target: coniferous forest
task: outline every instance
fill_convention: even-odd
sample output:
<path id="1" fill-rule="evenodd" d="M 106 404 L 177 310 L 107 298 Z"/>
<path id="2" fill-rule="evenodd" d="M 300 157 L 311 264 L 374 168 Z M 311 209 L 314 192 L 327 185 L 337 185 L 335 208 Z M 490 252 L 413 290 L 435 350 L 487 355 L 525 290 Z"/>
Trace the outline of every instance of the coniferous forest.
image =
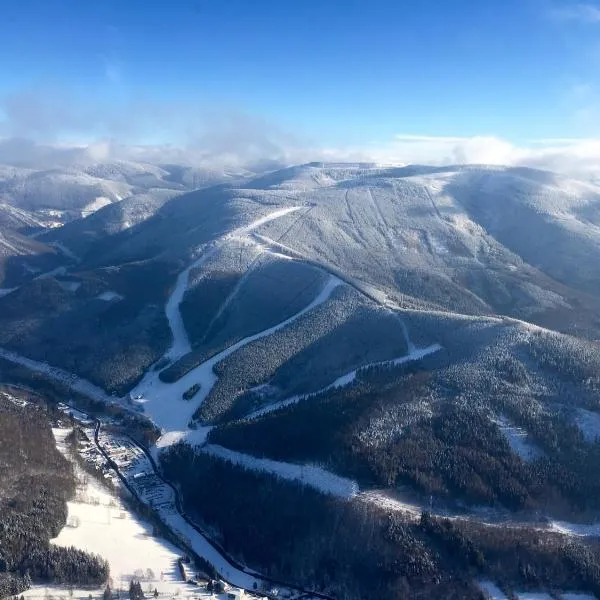
<path id="1" fill-rule="evenodd" d="M 58 452 L 46 412 L 31 405 L 23 409 L 0 397 L 0 598 L 21 593 L 34 582 L 55 583 L 84 586 L 98 586 L 108 579 L 108 564 L 101 558 L 73 548 L 65 548 L 52 545 L 49 540 L 57 536 L 67 520 L 67 501 L 75 494 L 75 480 L 71 464 Z"/>

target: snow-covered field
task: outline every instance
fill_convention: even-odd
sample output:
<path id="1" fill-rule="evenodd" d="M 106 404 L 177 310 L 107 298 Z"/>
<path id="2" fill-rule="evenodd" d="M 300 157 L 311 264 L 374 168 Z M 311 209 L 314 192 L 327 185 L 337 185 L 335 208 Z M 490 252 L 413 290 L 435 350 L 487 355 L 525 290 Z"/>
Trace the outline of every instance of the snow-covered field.
<path id="1" fill-rule="evenodd" d="M 551 521 L 550 526 L 552 530 L 561 533 L 578 537 L 600 537 L 600 523 L 590 524 L 580 524 L 561 521 Z"/>
<path id="2" fill-rule="evenodd" d="M 156 589 L 162 594 L 173 596 L 189 594 L 189 587 L 182 581 L 176 564 L 177 558 L 183 555 L 182 551 L 163 539 L 153 537 L 151 524 L 138 518 L 122 501 L 92 477 L 76 467 L 78 485 L 75 499 L 68 503 L 68 523 L 51 543 L 66 547 L 72 546 L 101 556 L 109 562 L 113 589 L 127 590 L 131 579 L 139 579 L 144 589 L 149 588 Z M 64 440 L 71 429 L 53 429 L 59 451 L 70 457 Z M 74 597 L 87 599 L 89 594 L 100 595 L 104 589 L 86 590 L 74 591 Z M 45 587 L 35 586 L 24 595 L 31 599 L 45 594 Z M 67 596 L 67 591 L 59 588 L 51 588 L 49 594 Z"/>
<path id="3" fill-rule="evenodd" d="M 109 302 L 115 300 L 122 300 L 123 296 L 113 291 L 105 291 L 97 296 L 97 299 Z"/>

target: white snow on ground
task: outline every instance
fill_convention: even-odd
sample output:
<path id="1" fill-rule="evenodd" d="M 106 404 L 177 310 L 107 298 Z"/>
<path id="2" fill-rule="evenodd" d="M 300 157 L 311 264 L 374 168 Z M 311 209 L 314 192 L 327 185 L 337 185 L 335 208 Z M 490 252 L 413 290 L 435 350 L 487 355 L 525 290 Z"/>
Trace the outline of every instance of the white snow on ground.
<path id="1" fill-rule="evenodd" d="M 76 262 L 80 262 L 80 260 L 70 249 L 60 242 L 55 241 L 48 244 L 48 245 L 58 249 L 66 256 Z"/>
<path id="2" fill-rule="evenodd" d="M 600 523 L 590 524 L 581 524 L 558 521 L 550 521 L 550 530 L 560 533 L 571 535 L 578 537 L 600 537 Z"/>
<path id="3" fill-rule="evenodd" d="M 507 440 L 512 450 L 525 461 L 531 461 L 539 457 L 541 454 L 540 450 L 533 445 L 528 439 L 528 435 L 527 431 L 519 427 L 513 425 L 503 416 L 491 418 L 498 427 Z"/>
<path id="4" fill-rule="evenodd" d="M 63 281 L 57 280 L 59 285 L 64 289 L 67 291 L 74 292 L 78 290 L 81 285 L 81 282 L 71 281 Z"/>
<path id="5" fill-rule="evenodd" d="M 413 349 L 408 355 L 390 360 L 372 363 L 362 366 L 355 370 L 349 372 L 338 378 L 332 383 L 318 391 L 302 395 L 297 395 L 261 408 L 248 414 L 245 419 L 253 419 L 282 408 L 297 403 L 334 388 L 339 388 L 349 385 L 355 381 L 358 373 L 364 369 L 376 366 L 397 366 L 409 362 L 422 359 L 424 357 L 440 350 L 443 347 L 437 343 L 422 349 Z"/>
<path id="6" fill-rule="evenodd" d="M 96 297 L 97 299 L 109 302 L 109 301 L 118 300 L 122 300 L 123 296 L 113 291 L 107 291 L 102 293 Z"/>
<path id="7" fill-rule="evenodd" d="M 583 409 L 577 409 L 575 420 L 584 437 L 587 442 L 595 442 L 600 436 L 600 414 Z"/>
<path id="8" fill-rule="evenodd" d="M 517 592 L 517 598 L 520 600 L 553 600 L 551 595 L 547 593 L 543 592 Z"/>
<path id="9" fill-rule="evenodd" d="M 575 592 L 567 592 L 560 595 L 561 600 L 597 600 L 595 596 L 590 594 Z"/>
<path id="10" fill-rule="evenodd" d="M 52 270 L 41 274 L 35 277 L 35 279 L 44 279 L 52 277 L 56 275 L 63 275 L 66 273 L 66 269 L 64 266 L 60 266 Z"/>
<path id="11" fill-rule="evenodd" d="M 164 357 L 173 361 L 191 352 L 191 347 L 179 308 L 188 286 L 190 272 L 210 259 L 219 248 L 220 243 L 244 235 L 265 224 L 300 209 L 302 207 L 289 207 L 274 211 L 256 220 L 245 226 L 233 230 L 214 242 L 211 248 L 206 251 L 195 261 L 180 273 L 177 279 L 175 287 L 167 302 L 165 309 L 173 337 L 172 345 Z"/>
<path id="12" fill-rule="evenodd" d="M 82 217 L 85 217 L 112 203 L 112 201 L 108 198 L 103 196 L 99 196 L 85 206 L 81 210 Z M 121 199 L 118 195 L 114 195 L 119 202 Z"/>
<path id="13" fill-rule="evenodd" d="M 490 600 L 508 600 L 506 595 L 493 583 L 489 581 L 478 581 L 477 583 L 486 596 Z"/>
<path id="14" fill-rule="evenodd" d="M 15 247 L 15 246 L 8 242 L 4 236 L 4 235 L 0 234 L 0 246 L 4 247 L 10 251 L 15 253 L 16 255 L 20 255 L 21 251 Z"/>
<path id="15" fill-rule="evenodd" d="M 38 361 L 33 360 L 19 355 L 6 349 L 0 348 L 0 357 L 11 362 L 22 365 L 34 371 L 47 376 L 51 379 L 58 381 L 89 397 L 105 403 L 113 403 L 115 399 L 107 394 L 104 390 L 85 380 L 63 370 Z"/>
<path id="16" fill-rule="evenodd" d="M 333 495 L 345 499 L 349 499 L 357 495 L 359 490 L 356 482 L 346 478 L 338 476 L 319 467 L 308 465 L 301 465 L 260 458 L 227 449 L 221 446 L 211 444 L 203 447 L 201 451 L 249 469 L 269 473 L 288 480 L 292 480 L 314 488 L 326 494 Z"/>
<path id="17" fill-rule="evenodd" d="M 245 226 L 236 229 L 226 236 L 228 239 L 248 234 L 263 225 L 291 213 L 299 210 L 304 207 L 298 206 L 287 207 L 276 210 L 256 220 Z"/>
<path id="18" fill-rule="evenodd" d="M 180 273 L 177 278 L 175 287 L 168 300 L 165 309 L 166 314 L 171 330 L 173 338 L 171 346 L 163 357 L 173 361 L 192 351 L 180 310 L 180 305 L 182 301 L 188 285 L 189 275 L 191 271 L 201 265 L 214 255 L 218 248 L 215 246 L 206 252 Z"/>
<path id="19" fill-rule="evenodd" d="M 9 294 L 19 288 L 0 288 L 0 297 L 2 297 Z"/>
<path id="20" fill-rule="evenodd" d="M 402 501 L 398 499 L 390 497 L 384 492 L 373 490 L 360 492 L 359 497 L 362 500 L 375 505 L 385 510 L 405 513 L 406 514 L 414 518 L 419 518 L 424 508 L 423 506 L 416 504 Z"/>
<path id="21" fill-rule="evenodd" d="M 68 514 L 67 525 L 51 543 L 65 547 L 74 546 L 79 549 L 98 554 L 109 562 L 113 587 L 127 590 L 130 579 L 140 577 L 144 589 L 149 585 L 163 593 L 175 594 L 179 590 L 184 591 L 186 587 L 179 574 L 176 563 L 177 558 L 183 555 L 182 551 L 161 538 L 152 537 L 152 526 L 134 515 L 125 505 L 92 477 L 77 469 L 79 482 L 75 499 L 68 503 Z M 68 457 L 65 439 L 71 429 L 53 429 L 58 449 Z"/>
<path id="22" fill-rule="evenodd" d="M 0 397 L 11 402 L 13 404 L 22 408 L 26 407 L 26 406 L 30 403 L 20 398 L 17 398 L 11 394 L 5 391 L 0 391 Z"/>
<path id="23" fill-rule="evenodd" d="M 147 505 L 151 505 L 163 521 L 173 532 L 199 555 L 209 562 L 222 577 L 232 584 L 251 591 L 255 583 L 260 590 L 262 580 L 255 576 L 251 570 L 241 570 L 231 564 L 197 531 L 187 522 L 177 510 L 172 488 L 157 477 L 152 464 L 146 455 L 126 437 L 120 436 L 101 430 L 99 437 L 99 442 L 137 493 L 139 499 Z"/>
<path id="24" fill-rule="evenodd" d="M 200 365 L 172 384 L 162 382 L 158 376 L 158 372 L 150 370 L 139 384 L 131 393 L 133 397 L 141 396 L 140 402 L 144 407 L 146 413 L 163 431 L 171 433 L 174 440 L 176 432 L 188 433 L 187 425 L 201 402 L 205 399 L 217 380 L 212 367 L 241 348 L 257 340 L 270 335 L 292 323 L 306 313 L 328 300 L 335 289 L 343 283 L 332 275 L 315 299 L 302 310 L 276 325 L 251 336 L 246 337 Z M 201 389 L 195 397 L 195 402 L 182 400 L 183 393 L 195 383 L 200 383 Z M 164 441 L 160 442 L 164 447 Z"/>
<path id="25" fill-rule="evenodd" d="M 211 426 L 204 426 L 187 432 L 179 431 L 168 432 L 162 435 L 156 443 L 154 448 L 160 450 L 184 440 L 189 444 L 193 446 L 202 446 L 206 441 L 208 434 L 213 427 Z"/>

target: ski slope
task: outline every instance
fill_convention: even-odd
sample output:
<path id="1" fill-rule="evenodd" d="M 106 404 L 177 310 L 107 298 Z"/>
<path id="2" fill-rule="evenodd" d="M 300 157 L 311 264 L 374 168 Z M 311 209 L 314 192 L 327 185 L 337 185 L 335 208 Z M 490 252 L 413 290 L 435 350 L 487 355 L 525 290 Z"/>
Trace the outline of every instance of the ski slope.
<path id="1" fill-rule="evenodd" d="M 165 433 L 169 433 L 169 439 L 176 439 L 172 432 L 188 432 L 188 424 L 199 405 L 207 396 L 218 379 L 213 369 L 215 365 L 241 348 L 257 340 L 270 335 L 289 325 L 311 310 L 328 300 L 336 288 L 343 283 L 332 276 L 317 296 L 306 307 L 290 317 L 274 326 L 239 341 L 203 363 L 172 384 L 161 381 L 157 372 L 150 370 L 130 394 L 144 407 L 144 411 Z M 183 401 L 183 393 L 193 385 L 198 383 L 202 386 L 192 401 Z M 178 440 L 183 438 L 179 435 Z"/>
<path id="2" fill-rule="evenodd" d="M 197 259 L 179 274 L 175 287 L 166 304 L 165 310 L 173 338 L 171 347 L 163 357 L 174 361 L 188 353 L 192 350 L 180 310 L 180 306 L 188 286 L 190 271 L 202 265 L 216 253 L 223 242 L 245 235 L 263 225 L 300 209 L 302 207 L 294 206 L 280 209 L 272 212 L 244 226 L 238 228 L 224 235 L 218 240 Z"/>
<path id="3" fill-rule="evenodd" d="M 343 375 L 338 378 L 331 384 L 315 392 L 302 395 L 297 395 L 269 405 L 248 414 L 245 419 L 249 420 L 254 419 L 269 413 L 316 396 L 331 389 L 344 387 L 352 384 L 356 379 L 358 373 L 363 370 L 368 368 L 377 366 L 386 367 L 396 366 L 421 359 L 428 355 L 441 350 L 442 346 L 438 344 L 434 344 L 425 348 L 417 349 L 412 344 L 408 347 L 412 349 L 408 355 L 391 360 L 372 363 L 362 366 Z"/>
<path id="4" fill-rule="evenodd" d="M 287 480 L 296 481 L 302 485 L 306 485 L 326 494 L 349 500 L 358 494 L 359 489 L 357 483 L 350 479 L 342 477 L 316 466 L 295 464 L 255 457 L 250 455 L 230 450 L 218 445 L 209 444 L 204 446 L 201 451 L 211 455 L 248 469 L 268 473 Z"/>

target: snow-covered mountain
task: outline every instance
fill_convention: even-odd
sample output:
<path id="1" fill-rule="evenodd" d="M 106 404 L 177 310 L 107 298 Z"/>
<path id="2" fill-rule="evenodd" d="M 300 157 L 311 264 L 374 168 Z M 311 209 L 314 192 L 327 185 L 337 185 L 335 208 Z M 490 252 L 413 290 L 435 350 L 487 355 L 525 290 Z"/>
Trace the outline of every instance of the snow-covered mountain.
<path id="1" fill-rule="evenodd" d="M 38 219 L 47 226 L 54 226 L 89 215 L 104 206 L 140 194 L 161 196 L 163 190 L 170 190 L 174 193 L 204 187 L 218 183 L 237 179 L 241 175 L 209 168 L 199 168 L 177 165 L 159 165 L 126 161 L 114 161 L 40 170 L 0 165 L 0 202 L 36 214 Z"/>
<path id="2" fill-rule="evenodd" d="M 118 164 L 94 166 L 68 184 L 102 182 L 128 195 L 60 228 L 25 235 L 37 222 L 29 214 L 7 210 L 5 288 L 12 288 L 0 298 L 0 344 L 4 357 L 44 373 L 51 363 L 63 379 L 74 373 L 77 388 L 104 402 L 111 398 L 148 418 L 160 432 L 157 448 L 167 449 L 166 467 L 191 468 L 183 443 L 201 446 L 208 440 L 205 455 L 305 476 L 301 465 L 321 465 L 364 491 L 361 501 L 399 510 L 395 495 L 402 489 L 418 509 L 437 500 L 447 515 L 459 505 L 477 520 L 482 504 L 503 518 L 530 519 L 535 510 L 568 517 L 600 514 L 600 469 L 595 441 L 600 435 L 600 270 L 600 187 L 542 171 L 484 166 L 411 167 L 393 168 L 367 164 L 308 163 L 253 177 L 215 176 L 218 184 L 197 189 L 201 174 L 183 167 Z M 57 264 L 32 274 L 32 260 L 51 255 Z M 26 252 L 19 244 L 25 241 L 39 246 Z"/>

